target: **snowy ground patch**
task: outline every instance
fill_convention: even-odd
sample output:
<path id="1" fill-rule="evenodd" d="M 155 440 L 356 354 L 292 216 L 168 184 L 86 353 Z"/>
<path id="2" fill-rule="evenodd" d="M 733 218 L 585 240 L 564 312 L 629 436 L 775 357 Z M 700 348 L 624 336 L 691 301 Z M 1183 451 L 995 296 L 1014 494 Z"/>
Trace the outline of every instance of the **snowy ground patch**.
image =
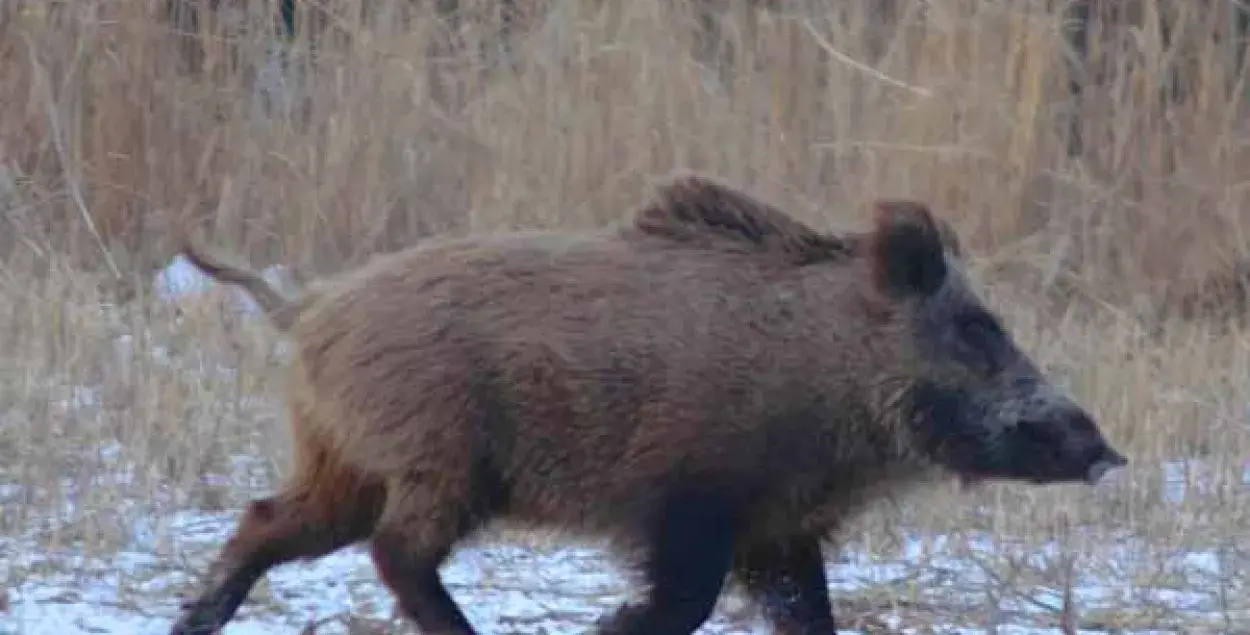
<path id="1" fill-rule="evenodd" d="M 183 514 L 170 519 L 164 532 L 175 544 L 157 545 L 155 539 L 138 540 L 133 548 L 106 558 L 83 558 L 70 551 L 46 554 L 14 540 L 0 544 L 5 564 L 0 577 L 8 580 L 8 611 L 0 614 L 0 635 L 164 634 L 175 616 L 180 595 L 193 588 L 196 575 L 233 527 L 234 514 L 201 515 Z M 884 632 L 921 633 L 916 622 L 935 627 L 948 618 L 950 633 L 985 633 L 978 622 L 987 613 L 987 590 L 998 593 L 999 633 L 1053 633 L 1062 590 L 1041 585 L 996 586 L 992 576 L 976 563 L 1014 550 L 988 536 L 975 535 L 961 538 L 933 537 L 911 541 L 901 559 L 887 562 L 855 552 L 828 564 L 831 594 L 845 619 L 847 611 L 871 613 Z M 473 622 L 484 633 L 534 634 L 587 632 L 595 619 L 631 597 L 628 570 L 597 547 L 533 547 L 486 540 L 460 549 L 443 569 L 444 580 Z M 350 623 L 390 624 L 385 632 L 406 632 L 393 621 L 393 604 L 361 548 L 350 548 L 312 563 L 289 564 L 272 570 L 224 635 L 295 634 L 315 623 L 318 635 L 347 635 Z M 1148 546 L 1126 539 L 1107 549 L 1108 569 L 1080 574 L 1074 590 L 1084 615 L 1142 611 L 1161 603 L 1197 632 L 1217 632 L 1229 620 L 1250 626 L 1250 590 L 1241 577 L 1230 590 L 1240 606 L 1224 606 L 1203 580 L 1218 573 L 1214 554 L 1185 554 L 1172 564 L 1192 582 L 1183 588 L 1143 588 L 1115 576 L 1117 558 L 1124 565 Z M 702 635 L 767 632 L 735 593 L 723 602 L 712 620 L 699 631 Z M 1054 545 L 1019 548 L 1024 560 L 1053 556 Z M 1086 633 L 1147 633 L 1161 630 L 1091 628 Z"/>

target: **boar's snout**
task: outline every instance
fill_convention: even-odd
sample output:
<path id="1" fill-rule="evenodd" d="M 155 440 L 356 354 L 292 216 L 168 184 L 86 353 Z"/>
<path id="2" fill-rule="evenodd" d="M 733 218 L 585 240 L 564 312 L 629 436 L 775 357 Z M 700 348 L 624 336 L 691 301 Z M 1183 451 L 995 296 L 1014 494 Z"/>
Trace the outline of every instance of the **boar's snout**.
<path id="1" fill-rule="evenodd" d="M 956 474 L 967 486 L 987 480 L 1012 480 L 1042 484 L 1072 482 L 1097 483 L 1110 471 L 1128 464 L 1128 459 L 1110 445 L 1093 419 L 1085 410 L 1053 392 L 1045 382 L 1011 382 L 1008 395 L 1002 398 L 929 384 L 920 386 L 914 394 L 920 430 L 933 457 Z"/>
<path id="2" fill-rule="evenodd" d="M 1086 477 L 1086 482 L 1092 485 L 1097 484 L 1106 473 L 1117 468 L 1127 466 L 1129 460 L 1109 446 L 1105 446 L 1100 452 L 1097 458 L 1092 462 L 1087 470 Z"/>
<path id="3" fill-rule="evenodd" d="M 1128 459 L 1109 444 L 1091 417 L 1083 410 L 1075 406 L 1068 406 L 1043 419 L 1026 419 L 1017 423 L 1010 435 L 1014 437 L 1012 471 L 1020 471 L 1017 475 L 1037 483 L 1083 481 L 1094 486 L 1110 471 L 1128 465 Z"/>

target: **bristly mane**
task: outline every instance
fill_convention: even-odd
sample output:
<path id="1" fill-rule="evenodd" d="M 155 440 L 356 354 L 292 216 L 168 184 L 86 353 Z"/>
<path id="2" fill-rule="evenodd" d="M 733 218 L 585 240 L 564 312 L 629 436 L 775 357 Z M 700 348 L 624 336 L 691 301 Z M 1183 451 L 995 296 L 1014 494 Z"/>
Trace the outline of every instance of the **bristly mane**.
<path id="1" fill-rule="evenodd" d="M 738 189 L 703 176 L 684 175 L 656 188 L 653 200 L 635 213 L 632 228 L 642 234 L 700 246 L 745 249 L 762 254 L 778 255 L 797 266 L 847 258 L 853 254 L 859 241 L 853 235 L 835 236 L 819 232 L 781 210 Z"/>

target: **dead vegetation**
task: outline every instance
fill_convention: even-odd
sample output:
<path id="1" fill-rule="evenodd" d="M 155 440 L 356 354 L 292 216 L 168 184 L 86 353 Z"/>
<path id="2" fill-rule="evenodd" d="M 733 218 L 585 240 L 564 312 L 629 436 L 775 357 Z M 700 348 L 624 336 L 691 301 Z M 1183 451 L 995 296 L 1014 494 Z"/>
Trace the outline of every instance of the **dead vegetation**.
<path id="1" fill-rule="evenodd" d="M 973 261 L 971 270 L 1027 349 L 1088 403 L 1134 464 L 1098 494 L 1001 487 L 937 496 L 882 510 L 864 523 L 855 547 L 882 559 L 904 550 L 903 532 L 998 537 L 985 549 L 960 548 L 989 575 L 952 605 L 943 561 L 923 556 L 905 583 L 915 602 L 884 608 L 870 592 L 859 603 L 869 614 L 958 615 L 980 627 L 1017 618 L 1005 606 L 1024 595 L 1058 623 L 1236 632 L 1245 622 L 1245 533 L 1250 432 L 1246 412 L 1250 352 L 1240 327 L 1216 328 L 1245 293 L 1242 277 L 1248 192 L 1244 81 L 1209 31 L 1225 26 L 1179 8 L 1186 0 L 1142 0 L 1171 10 L 1185 22 L 1186 90 L 1174 100 L 1157 100 L 1162 69 L 1177 58 L 1149 19 L 1137 30 L 1094 30 L 1099 83 L 1083 88 L 1080 151 L 1070 157 L 1064 2 L 964 0 L 902 1 L 892 29 L 870 24 L 864 2 L 805 2 L 774 13 L 732 6 L 719 30 L 734 69 L 721 80 L 695 56 L 694 17 L 680 2 L 556 2 L 514 40 L 515 63 L 483 74 L 472 51 L 438 75 L 450 85 L 435 89 L 427 72 L 431 20 L 385 20 L 398 0 L 372 2 L 379 16 L 362 26 L 356 1 L 334 4 L 340 34 L 311 48 L 303 33 L 286 42 L 274 37 L 271 6 L 238 13 L 219 32 L 203 32 L 203 74 L 186 69 L 159 1 L 144 2 L 9 2 L 0 7 L 0 351 L 0 525 L 8 535 L 32 536 L 48 552 L 71 544 L 104 556 L 149 535 L 163 561 L 176 562 L 168 519 L 188 510 L 236 510 L 289 468 L 273 368 L 283 361 L 268 327 L 222 317 L 223 293 L 169 307 L 143 283 L 173 255 L 170 219 L 188 221 L 254 263 L 291 263 L 303 276 L 333 272 L 429 236 L 518 228 L 599 226 L 638 204 L 651 180 L 681 168 L 716 173 L 763 195 L 821 230 L 864 228 L 872 199 L 922 199 L 953 220 Z M 1163 585 L 1210 597 L 1210 613 L 1130 598 L 1102 608 L 1051 593 L 1097 571 L 1140 586 Z M 1187 574 L 1175 554 L 1210 548 L 1233 574 Z M 470 52 L 494 30 L 468 20 L 460 34 Z M 1138 547 L 1125 559 L 1104 547 L 1113 538 Z M 117 301 L 117 280 L 138 292 L 128 304 Z M 1201 312 L 1162 312 L 1163 306 L 1203 306 Z M 12 573 L 11 589 L 41 569 Z M 198 570 L 207 554 L 192 554 L 186 570 Z"/>

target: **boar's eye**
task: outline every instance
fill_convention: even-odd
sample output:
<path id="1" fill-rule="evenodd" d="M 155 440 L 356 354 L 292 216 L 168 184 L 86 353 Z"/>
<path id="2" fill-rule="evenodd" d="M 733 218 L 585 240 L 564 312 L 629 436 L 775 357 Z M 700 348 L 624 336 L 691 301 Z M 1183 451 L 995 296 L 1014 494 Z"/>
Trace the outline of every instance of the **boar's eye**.
<path id="1" fill-rule="evenodd" d="M 997 368 L 1002 342 L 1006 336 L 1005 332 L 997 320 L 984 311 L 969 311 L 958 315 L 955 320 L 955 327 L 960 341 L 970 354 L 981 360 L 991 368 Z"/>
<path id="2" fill-rule="evenodd" d="M 988 313 L 980 311 L 968 311 L 958 316 L 956 320 L 957 327 L 965 338 L 975 341 L 991 341 L 1003 337 L 1005 333 L 997 321 Z"/>

